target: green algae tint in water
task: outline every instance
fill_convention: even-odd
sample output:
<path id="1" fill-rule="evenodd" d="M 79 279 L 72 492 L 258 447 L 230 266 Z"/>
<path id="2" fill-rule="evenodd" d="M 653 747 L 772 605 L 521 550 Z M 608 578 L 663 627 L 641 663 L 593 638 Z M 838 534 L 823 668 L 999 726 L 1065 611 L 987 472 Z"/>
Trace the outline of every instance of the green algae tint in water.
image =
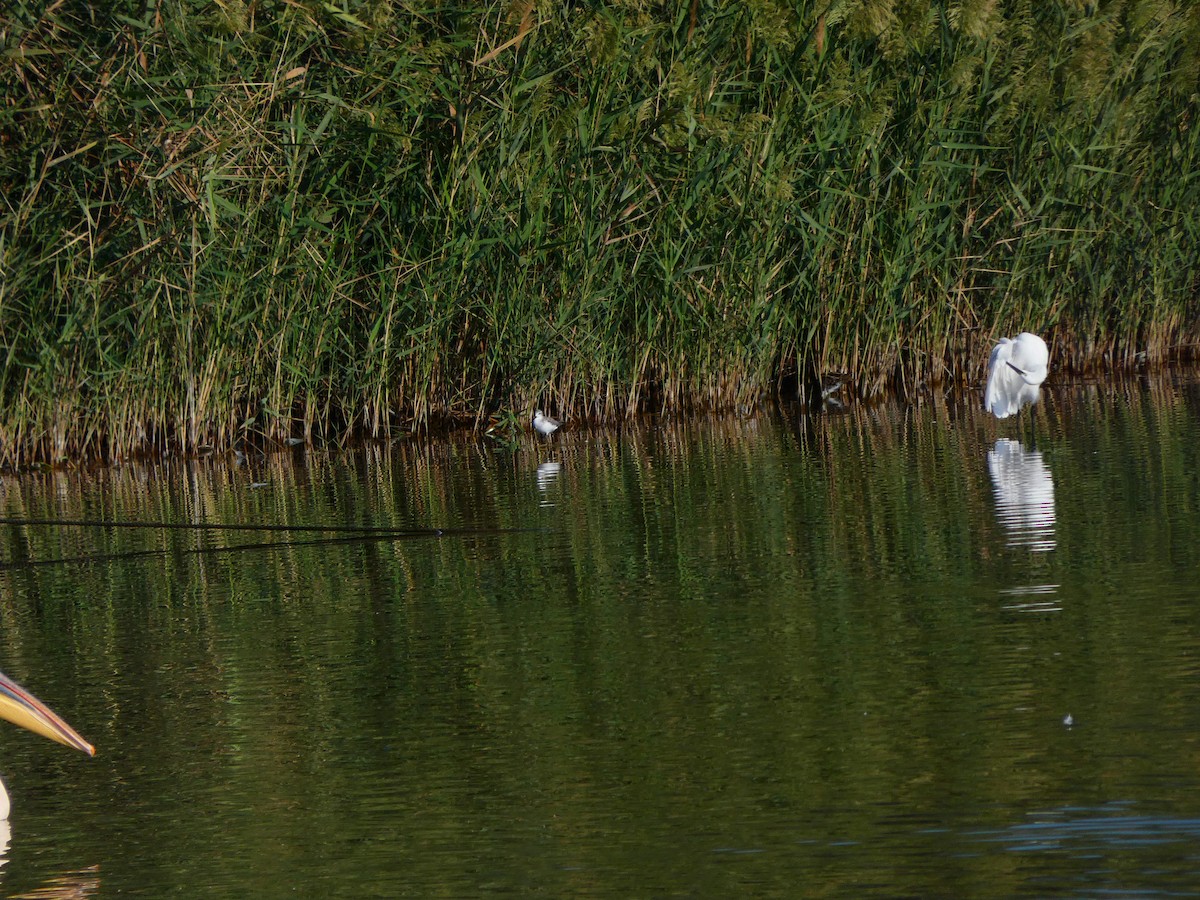
<path id="1" fill-rule="evenodd" d="M 91 896 L 657 896 L 661 895 L 1012 896 L 1180 893 L 1200 884 L 1200 449 L 1200 393 L 1192 382 L 1123 390 L 1059 389 L 1039 409 L 1033 447 L 1028 419 L 996 423 L 969 406 L 893 408 L 807 420 L 797 414 L 526 440 L 515 452 L 468 444 L 176 465 L 5 480 L 3 516 L 304 525 L 350 524 L 481 529 L 384 541 L 313 543 L 319 535 L 27 527 L 1 530 L 3 559 L 25 563 L 101 555 L 105 558 L 0 571 L 0 667 L 39 694 L 99 748 L 94 761 L 11 727 L 0 729 L 0 760 L 15 801 L 2 880 L 11 895 L 58 884 Z"/>

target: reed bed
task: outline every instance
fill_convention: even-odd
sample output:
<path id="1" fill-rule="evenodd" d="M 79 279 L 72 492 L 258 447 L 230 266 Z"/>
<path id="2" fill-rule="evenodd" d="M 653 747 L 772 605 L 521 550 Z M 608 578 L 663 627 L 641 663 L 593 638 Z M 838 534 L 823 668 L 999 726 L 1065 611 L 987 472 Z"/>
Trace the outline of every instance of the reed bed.
<path id="1" fill-rule="evenodd" d="M 1200 87 L 1200 8 L 1158 0 L 924 3 L 889 0 L 602 6 L 518 2 L 455 6 L 373 0 L 261 2 L 178 0 L 37 3 L 16 0 L 0 16 L 0 461 L 8 465 L 300 439 L 323 440 L 522 418 L 534 405 L 578 419 L 622 417 L 639 410 L 746 406 L 774 393 L 808 395 L 826 373 L 843 373 L 847 392 L 860 398 L 977 381 L 990 340 L 1027 326 L 1048 334 L 1059 370 L 1189 359 L 1198 341 L 1200 194 L 1195 114 Z"/>

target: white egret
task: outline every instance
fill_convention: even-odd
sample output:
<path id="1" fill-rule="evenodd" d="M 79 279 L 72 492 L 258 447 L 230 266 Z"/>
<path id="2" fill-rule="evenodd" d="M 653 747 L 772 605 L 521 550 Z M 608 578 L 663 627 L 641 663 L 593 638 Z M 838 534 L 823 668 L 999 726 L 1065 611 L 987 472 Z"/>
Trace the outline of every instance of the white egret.
<path id="1" fill-rule="evenodd" d="M 543 411 L 539 409 L 535 411 L 532 422 L 534 429 L 544 436 L 550 436 L 562 425 L 559 421 L 544 415 Z"/>
<path id="2" fill-rule="evenodd" d="M 75 730 L 37 698 L 5 675 L 0 672 L 0 717 L 20 726 L 70 747 L 83 751 L 90 756 L 94 755 L 94 747 L 82 738 Z M 10 809 L 10 799 L 2 781 L 0 781 L 0 821 L 7 820 Z"/>
<path id="3" fill-rule="evenodd" d="M 1049 350 L 1043 339 L 1029 332 L 1023 332 L 1014 339 L 1004 338 L 992 349 L 988 366 L 988 376 L 984 396 L 984 408 L 1000 419 L 1016 414 L 1024 405 L 1036 403 L 1039 396 L 1039 387 L 1048 375 Z"/>

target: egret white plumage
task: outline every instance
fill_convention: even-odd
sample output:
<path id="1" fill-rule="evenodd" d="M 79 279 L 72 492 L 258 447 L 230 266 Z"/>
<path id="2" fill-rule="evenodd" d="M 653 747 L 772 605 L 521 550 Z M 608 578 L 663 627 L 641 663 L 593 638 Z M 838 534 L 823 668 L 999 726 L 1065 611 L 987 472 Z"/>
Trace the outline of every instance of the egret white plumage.
<path id="1" fill-rule="evenodd" d="M 987 383 L 984 394 L 984 407 L 998 418 L 1002 419 L 1015 414 L 1025 405 L 1036 403 L 1039 396 L 1039 387 L 1048 375 L 1049 350 L 1043 339 L 1029 332 L 1023 332 L 1014 339 L 1002 338 L 992 351 L 989 359 Z"/>
<path id="2" fill-rule="evenodd" d="M 532 422 L 534 429 L 544 436 L 550 436 L 562 425 L 559 421 L 544 415 L 543 411 L 539 409 L 535 411 Z"/>
<path id="3" fill-rule="evenodd" d="M 84 752 L 90 756 L 94 755 L 94 747 L 86 741 L 69 725 L 36 697 L 0 672 L 0 717 L 41 735 Z M 7 820 L 10 809 L 10 799 L 2 781 L 0 781 L 0 821 Z"/>

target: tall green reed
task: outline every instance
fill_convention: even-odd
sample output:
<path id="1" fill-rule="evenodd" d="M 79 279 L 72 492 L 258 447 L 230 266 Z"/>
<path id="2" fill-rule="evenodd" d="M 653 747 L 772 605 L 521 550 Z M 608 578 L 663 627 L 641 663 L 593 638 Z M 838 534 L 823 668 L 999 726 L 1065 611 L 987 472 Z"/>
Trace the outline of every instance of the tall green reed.
<path id="1" fill-rule="evenodd" d="M 1021 327 L 1046 331 L 1058 364 L 1078 368 L 1189 356 L 1196 342 L 1198 196 L 1195 129 L 1200 13 L 1159 0 L 1099 4 L 858 2 L 585 8 L 523 2 L 451 8 L 382 2 L 243 4 L 18 3 L 2 21 L 0 220 L 0 455 L 8 463 L 181 450 L 251 441 L 379 436 L 541 406 L 575 417 L 615 417 L 639 409 L 748 405 L 777 390 L 805 392 L 824 373 L 841 372 L 859 397 L 976 381 L 990 340 Z"/>

